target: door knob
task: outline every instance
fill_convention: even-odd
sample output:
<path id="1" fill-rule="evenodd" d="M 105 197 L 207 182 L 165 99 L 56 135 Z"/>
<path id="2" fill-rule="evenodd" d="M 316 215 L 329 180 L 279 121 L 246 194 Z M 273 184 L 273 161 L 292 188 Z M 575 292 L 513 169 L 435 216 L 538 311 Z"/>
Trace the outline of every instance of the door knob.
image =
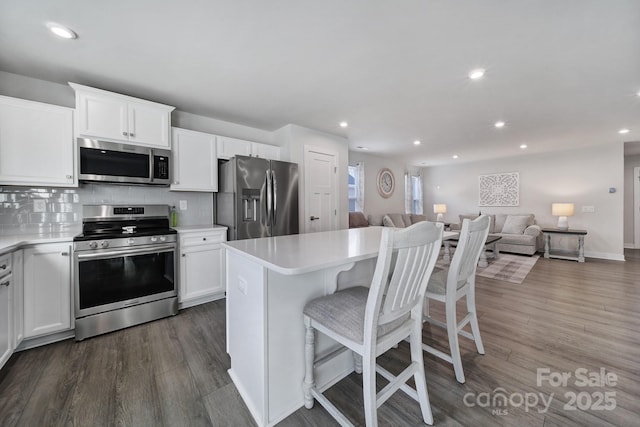
<path id="1" fill-rule="evenodd" d="M 312 221 L 321 219 L 319 217 L 311 216 L 310 215 L 310 220 Z"/>

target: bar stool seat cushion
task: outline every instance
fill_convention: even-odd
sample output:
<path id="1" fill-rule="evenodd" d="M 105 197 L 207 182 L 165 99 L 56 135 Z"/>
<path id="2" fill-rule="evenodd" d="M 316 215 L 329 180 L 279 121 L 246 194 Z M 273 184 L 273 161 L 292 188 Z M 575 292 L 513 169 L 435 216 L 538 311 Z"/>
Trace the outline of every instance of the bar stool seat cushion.
<path id="1" fill-rule="evenodd" d="M 334 332 L 343 336 L 354 342 L 361 344 L 363 343 L 364 328 L 364 320 L 369 288 L 361 286 L 356 286 L 339 291 L 333 294 L 314 299 L 305 306 L 303 313 L 312 319 L 322 324 L 326 327 Z M 409 320 L 410 314 L 388 323 L 377 326 L 378 337 L 381 337 L 394 330 L 403 323 Z"/>

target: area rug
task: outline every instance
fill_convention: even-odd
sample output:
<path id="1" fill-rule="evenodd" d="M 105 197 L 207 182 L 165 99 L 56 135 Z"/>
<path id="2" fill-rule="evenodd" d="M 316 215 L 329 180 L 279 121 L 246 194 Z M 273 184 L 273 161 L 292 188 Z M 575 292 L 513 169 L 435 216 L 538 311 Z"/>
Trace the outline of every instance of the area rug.
<path id="1" fill-rule="evenodd" d="M 488 278 L 505 281 L 517 284 L 521 284 L 536 263 L 539 257 L 538 255 L 529 256 L 500 253 L 498 259 L 488 259 L 489 264 L 486 268 L 477 267 L 477 275 Z M 445 268 L 449 267 L 440 257 L 437 263 L 437 267 Z"/>

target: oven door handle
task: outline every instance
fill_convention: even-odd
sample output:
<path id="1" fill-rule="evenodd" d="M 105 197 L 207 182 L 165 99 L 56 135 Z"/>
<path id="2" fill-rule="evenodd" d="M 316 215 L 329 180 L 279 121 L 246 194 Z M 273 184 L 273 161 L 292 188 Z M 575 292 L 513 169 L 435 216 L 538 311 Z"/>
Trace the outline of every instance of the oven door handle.
<path id="1" fill-rule="evenodd" d="M 138 255 L 151 254 L 161 252 L 167 252 L 172 250 L 176 250 L 176 245 L 158 245 L 158 246 L 143 248 L 145 249 L 136 249 L 118 250 L 87 254 L 77 254 L 78 260 L 84 260 L 119 257 L 125 256 Z"/>

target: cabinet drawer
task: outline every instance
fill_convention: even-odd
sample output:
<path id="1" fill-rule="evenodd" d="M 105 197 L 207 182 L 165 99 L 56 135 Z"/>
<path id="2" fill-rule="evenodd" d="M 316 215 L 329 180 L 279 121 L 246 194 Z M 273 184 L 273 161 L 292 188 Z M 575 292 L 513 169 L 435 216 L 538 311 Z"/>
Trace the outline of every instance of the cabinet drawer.
<path id="1" fill-rule="evenodd" d="M 214 232 L 203 232 L 195 234 L 188 234 L 180 237 L 180 244 L 182 247 L 186 247 L 194 245 L 205 245 L 215 243 L 220 243 L 225 241 L 226 237 L 226 231 L 216 231 Z"/>
<path id="2" fill-rule="evenodd" d="M 12 254 L 10 253 L 6 253 L 8 254 L 0 255 L 0 277 L 1 277 L 11 272 L 12 267 L 11 262 L 12 258 Z"/>

